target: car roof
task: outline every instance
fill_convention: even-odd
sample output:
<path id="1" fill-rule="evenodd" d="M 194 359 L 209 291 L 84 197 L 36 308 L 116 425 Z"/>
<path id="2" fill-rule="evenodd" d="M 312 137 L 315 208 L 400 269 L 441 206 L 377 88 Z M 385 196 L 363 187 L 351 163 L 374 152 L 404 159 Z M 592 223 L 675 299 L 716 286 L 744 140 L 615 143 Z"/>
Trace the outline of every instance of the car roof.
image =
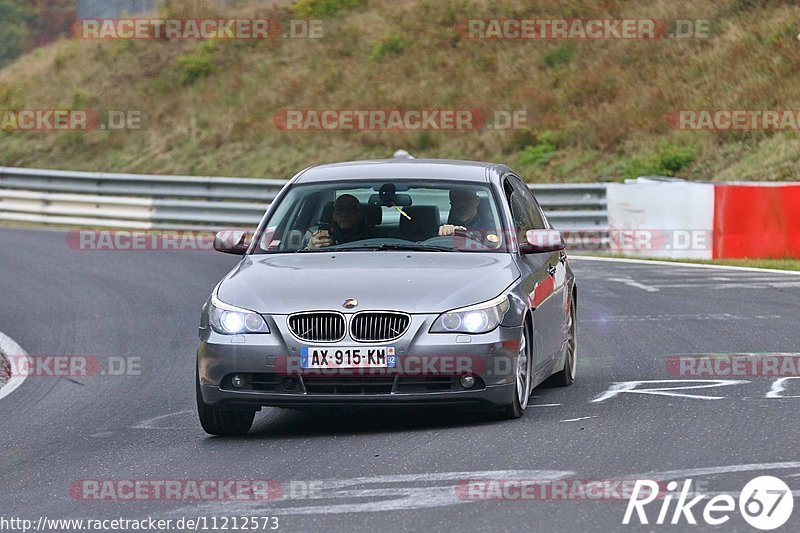
<path id="1" fill-rule="evenodd" d="M 328 181 L 360 180 L 389 178 L 396 179 L 406 178 L 411 179 L 417 178 L 488 183 L 510 169 L 502 165 L 484 162 L 440 159 L 387 159 L 344 162 L 320 165 L 307 168 L 296 176 L 293 181 L 297 183 L 310 183 Z"/>

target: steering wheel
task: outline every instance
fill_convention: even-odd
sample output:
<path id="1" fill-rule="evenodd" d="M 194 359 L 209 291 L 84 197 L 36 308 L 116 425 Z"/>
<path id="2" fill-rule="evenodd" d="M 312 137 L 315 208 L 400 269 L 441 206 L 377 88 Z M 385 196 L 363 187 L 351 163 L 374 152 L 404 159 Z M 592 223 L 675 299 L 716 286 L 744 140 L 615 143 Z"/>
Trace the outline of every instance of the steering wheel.
<path id="1" fill-rule="evenodd" d="M 482 247 L 488 249 L 478 237 L 472 232 L 468 230 L 456 230 L 455 234 L 446 236 L 435 236 L 424 241 L 423 244 L 436 245 L 450 245 L 455 237 L 464 237 L 476 243 Z"/>

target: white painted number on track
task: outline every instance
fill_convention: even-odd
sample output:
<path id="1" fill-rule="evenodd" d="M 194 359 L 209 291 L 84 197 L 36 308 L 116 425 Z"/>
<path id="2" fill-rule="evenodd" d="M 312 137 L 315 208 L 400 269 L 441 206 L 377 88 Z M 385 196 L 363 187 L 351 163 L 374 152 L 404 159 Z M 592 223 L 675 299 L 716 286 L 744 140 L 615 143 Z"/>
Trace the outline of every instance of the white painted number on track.
<path id="1" fill-rule="evenodd" d="M 652 380 L 648 381 L 630 381 L 614 383 L 610 388 L 601 395 L 593 400 L 592 403 L 599 403 L 624 393 L 687 398 L 707 400 L 723 399 L 723 396 L 714 396 L 680 393 L 675 391 L 713 388 L 748 383 L 750 381 L 740 380 Z M 639 388 L 639 387 L 650 384 L 660 385 L 665 384 L 682 384 L 686 385 L 671 387 Z"/>

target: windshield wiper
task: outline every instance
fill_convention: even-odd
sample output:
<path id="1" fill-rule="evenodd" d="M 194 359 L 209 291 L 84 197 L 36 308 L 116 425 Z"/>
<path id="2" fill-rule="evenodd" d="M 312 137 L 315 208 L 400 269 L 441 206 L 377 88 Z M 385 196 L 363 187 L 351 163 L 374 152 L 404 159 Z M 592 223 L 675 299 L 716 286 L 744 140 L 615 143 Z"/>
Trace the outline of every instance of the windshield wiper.
<path id="1" fill-rule="evenodd" d="M 315 249 L 299 249 L 296 253 L 327 252 L 369 251 L 383 251 L 387 250 L 398 251 L 431 251 L 454 252 L 458 250 L 447 247 L 427 245 L 418 243 L 384 243 L 377 245 L 349 246 L 345 245 L 338 245 Z"/>
<path id="2" fill-rule="evenodd" d="M 435 251 L 452 252 L 457 251 L 453 248 L 440 246 L 436 246 L 417 243 L 383 243 L 375 248 L 379 250 L 390 250 L 413 251 Z"/>

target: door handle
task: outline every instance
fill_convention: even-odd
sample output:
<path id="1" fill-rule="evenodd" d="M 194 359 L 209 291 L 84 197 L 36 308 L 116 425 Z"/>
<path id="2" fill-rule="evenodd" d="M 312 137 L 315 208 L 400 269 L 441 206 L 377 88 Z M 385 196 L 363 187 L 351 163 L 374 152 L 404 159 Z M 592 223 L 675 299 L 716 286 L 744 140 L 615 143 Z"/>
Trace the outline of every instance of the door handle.
<path id="1" fill-rule="evenodd" d="M 567 255 L 566 254 L 562 252 L 559 257 L 559 262 L 561 263 L 565 263 L 567 259 Z"/>
<path id="2" fill-rule="evenodd" d="M 555 276 L 556 272 L 557 269 L 555 265 L 548 265 L 547 270 L 550 276 Z"/>

